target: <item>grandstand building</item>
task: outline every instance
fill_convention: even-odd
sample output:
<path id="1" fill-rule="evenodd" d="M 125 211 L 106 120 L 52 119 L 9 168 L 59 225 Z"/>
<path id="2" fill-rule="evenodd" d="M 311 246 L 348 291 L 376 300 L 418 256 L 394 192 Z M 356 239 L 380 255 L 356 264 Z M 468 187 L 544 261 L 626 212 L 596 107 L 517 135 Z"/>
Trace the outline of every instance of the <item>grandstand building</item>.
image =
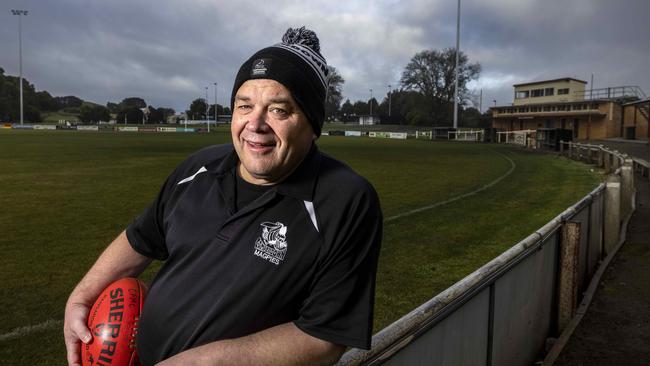
<path id="1" fill-rule="evenodd" d="M 572 78 L 562 78 L 514 85 L 514 100 L 511 105 L 491 107 L 492 127 L 499 131 L 510 131 L 552 129 L 572 130 L 573 139 L 584 140 L 591 140 L 620 137 L 619 138 L 650 140 L 650 130 L 648 126 L 650 118 L 650 100 L 638 86 L 626 86 L 591 89 L 586 88 L 587 82 Z"/>

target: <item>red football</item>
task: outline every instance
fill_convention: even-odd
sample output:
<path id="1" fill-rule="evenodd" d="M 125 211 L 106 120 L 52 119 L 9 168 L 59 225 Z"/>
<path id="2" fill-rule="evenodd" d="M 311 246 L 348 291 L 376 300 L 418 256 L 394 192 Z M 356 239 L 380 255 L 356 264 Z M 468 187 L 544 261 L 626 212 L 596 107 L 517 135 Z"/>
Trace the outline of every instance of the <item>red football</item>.
<path id="1" fill-rule="evenodd" d="M 124 366 L 140 365 L 135 346 L 135 339 L 138 327 L 138 322 L 144 302 L 146 287 L 140 280 L 133 278 L 123 278 L 112 283 L 100 294 L 90 311 L 87 324 L 93 336 L 91 342 L 87 344 L 82 344 L 81 349 L 82 365 L 95 366 L 103 365 Z"/>

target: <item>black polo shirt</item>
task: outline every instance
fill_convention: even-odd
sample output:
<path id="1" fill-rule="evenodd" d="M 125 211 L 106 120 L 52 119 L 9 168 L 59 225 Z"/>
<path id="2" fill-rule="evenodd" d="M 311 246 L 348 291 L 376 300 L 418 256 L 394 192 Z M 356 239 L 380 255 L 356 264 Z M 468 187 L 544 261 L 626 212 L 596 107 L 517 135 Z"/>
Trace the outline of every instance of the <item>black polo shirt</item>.
<path id="1" fill-rule="evenodd" d="M 292 321 L 301 330 L 315 337 L 338 344 L 369 349 L 372 327 L 375 277 L 382 232 L 382 216 L 376 192 L 368 182 L 342 163 L 319 152 L 315 145 L 297 169 L 286 179 L 243 207 L 235 209 L 235 177 L 238 160 L 232 144 L 204 148 L 178 166 L 165 183 L 156 199 L 126 230 L 129 242 L 136 251 L 146 256 L 165 261 L 151 285 L 140 321 L 137 343 L 142 364 L 149 365 L 185 350 L 217 340 L 241 337 L 273 326 Z"/>

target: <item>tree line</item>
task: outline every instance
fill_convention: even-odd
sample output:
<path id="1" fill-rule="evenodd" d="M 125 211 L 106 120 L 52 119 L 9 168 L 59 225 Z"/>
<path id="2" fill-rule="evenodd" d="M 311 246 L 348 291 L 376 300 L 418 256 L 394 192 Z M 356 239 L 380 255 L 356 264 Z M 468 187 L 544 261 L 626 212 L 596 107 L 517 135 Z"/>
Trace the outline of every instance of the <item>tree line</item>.
<path id="1" fill-rule="evenodd" d="M 440 50 L 426 50 L 416 53 L 411 59 L 402 72 L 399 84 L 395 90 L 391 90 L 379 101 L 375 98 L 353 102 L 349 98 L 342 103 L 342 87 L 344 80 L 334 68 L 330 70 L 331 77 L 326 108 L 326 119 L 347 122 L 357 122 L 359 116 L 372 114 L 381 118 L 381 123 L 435 126 L 450 126 L 453 122 L 455 63 L 456 51 L 453 47 Z M 478 98 L 468 87 L 468 82 L 478 79 L 481 71 L 480 63 L 470 63 L 468 57 L 461 51 L 459 55 L 459 80 L 458 84 L 459 126 L 479 126 L 481 122 L 481 113 L 476 107 Z"/>
<path id="2" fill-rule="evenodd" d="M 454 94 L 454 75 L 456 51 L 453 47 L 440 50 L 426 50 L 416 53 L 411 59 L 402 72 L 399 84 L 395 89 L 388 92 L 380 101 L 375 98 L 353 102 L 349 99 L 343 100 L 343 86 L 345 81 L 335 67 L 330 67 L 329 82 L 325 108 L 327 121 L 357 122 L 360 116 L 372 114 L 381 117 L 381 123 L 435 126 L 450 126 L 453 116 Z M 87 102 L 75 96 L 54 97 L 46 91 L 36 92 L 34 85 L 23 79 L 24 119 L 28 122 L 40 122 L 42 113 L 59 111 L 78 115 L 80 120 L 85 123 L 96 123 L 113 119 L 118 123 L 138 124 L 143 123 L 154 124 L 165 123 L 176 113 L 175 109 L 163 107 L 157 108 L 147 104 L 144 99 L 137 97 L 126 98 L 118 103 L 108 102 L 105 106 Z M 468 85 L 470 81 L 478 79 L 481 71 L 480 63 L 470 63 L 465 53 L 459 52 L 459 90 L 458 97 L 460 126 L 479 126 L 481 115 L 477 108 L 477 96 L 469 90 Z M 4 75 L 4 70 L 0 67 L 0 121 L 19 121 L 19 77 Z M 215 108 L 218 116 L 232 114 L 229 106 L 210 104 L 203 98 L 197 98 L 190 103 L 189 108 L 185 112 L 186 118 L 195 120 L 206 119 L 214 120 Z"/>

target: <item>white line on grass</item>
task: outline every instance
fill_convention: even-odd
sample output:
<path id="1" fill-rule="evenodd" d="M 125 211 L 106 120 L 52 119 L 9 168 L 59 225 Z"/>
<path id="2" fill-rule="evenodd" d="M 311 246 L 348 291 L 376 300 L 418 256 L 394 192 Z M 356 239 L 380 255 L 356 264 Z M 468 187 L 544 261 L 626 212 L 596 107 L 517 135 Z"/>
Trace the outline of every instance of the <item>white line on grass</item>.
<path id="1" fill-rule="evenodd" d="M 512 173 L 516 167 L 516 165 L 512 159 L 501 153 L 497 153 L 510 162 L 511 166 L 509 170 L 506 173 L 495 180 L 471 192 L 456 196 L 446 200 L 425 206 L 386 218 L 383 222 L 388 222 L 417 213 L 424 211 L 462 199 L 476 194 L 495 185 L 504 179 Z M 49 319 L 43 323 L 17 328 L 7 333 L 0 335 L 0 341 L 4 341 L 22 337 L 34 332 L 47 330 L 62 326 L 63 322 L 62 320 Z"/>
<path id="2" fill-rule="evenodd" d="M 511 167 L 506 173 L 495 180 L 471 192 L 459 195 L 443 201 L 438 202 L 406 212 L 386 218 L 383 222 L 388 222 L 417 213 L 421 212 L 453 202 L 476 194 L 495 185 L 508 176 L 514 171 L 516 165 L 512 159 L 501 153 L 496 153 L 503 157 L 511 163 Z"/>
<path id="3" fill-rule="evenodd" d="M 61 320 L 50 319 L 37 325 L 33 325 L 16 328 L 10 332 L 0 335 L 0 341 L 5 341 L 13 339 L 20 338 L 34 332 L 43 331 L 63 326 L 63 321 Z"/>

